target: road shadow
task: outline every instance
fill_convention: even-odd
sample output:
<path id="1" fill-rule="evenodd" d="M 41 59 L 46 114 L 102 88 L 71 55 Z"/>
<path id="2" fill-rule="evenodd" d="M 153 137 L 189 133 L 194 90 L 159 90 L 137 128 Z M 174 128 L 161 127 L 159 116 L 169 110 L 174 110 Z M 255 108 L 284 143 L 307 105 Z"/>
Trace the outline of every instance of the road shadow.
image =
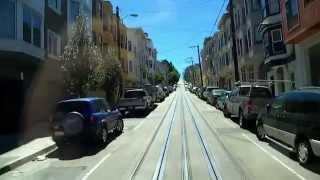
<path id="1" fill-rule="evenodd" d="M 146 111 L 139 111 L 133 112 L 129 112 L 124 115 L 125 118 L 143 118 L 147 117 L 150 113 L 158 107 L 158 104 L 154 104 L 154 106 L 150 109 Z"/>
<path id="2" fill-rule="evenodd" d="M 108 140 L 106 144 L 102 145 L 97 145 L 93 143 L 85 142 L 87 143 L 76 143 L 64 144 L 64 145 L 57 148 L 57 149 L 46 156 L 48 158 L 55 158 L 61 160 L 72 160 L 81 158 L 87 156 L 91 156 L 96 154 L 107 147 L 110 143 L 116 139 L 116 138 L 121 135 L 116 133 L 111 133 L 108 138 Z"/>
<path id="3" fill-rule="evenodd" d="M 273 148 L 282 154 L 295 161 L 297 161 L 296 153 L 290 151 L 276 144 L 271 141 L 267 141 L 268 145 Z M 301 166 L 315 173 L 320 174 L 320 158 L 316 157 L 313 157 L 313 161 L 306 165 Z"/>

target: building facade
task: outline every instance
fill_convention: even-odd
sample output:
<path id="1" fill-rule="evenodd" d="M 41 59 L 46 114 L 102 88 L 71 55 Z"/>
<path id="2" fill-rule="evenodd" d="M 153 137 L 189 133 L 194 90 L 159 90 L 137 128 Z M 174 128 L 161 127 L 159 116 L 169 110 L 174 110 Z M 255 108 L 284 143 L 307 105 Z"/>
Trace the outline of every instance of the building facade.
<path id="1" fill-rule="evenodd" d="M 262 79 L 266 79 L 266 71 L 264 67 L 264 53 L 262 41 L 262 37 L 258 29 L 260 23 L 262 19 L 261 10 L 261 5 L 260 1 L 238 0 L 234 0 L 231 8 L 233 8 L 233 14 L 235 31 L 236 41 L 236 47 L 238 59 L 238 65 L 240 76 L 241 81 L 250 81 Z"/>
<path id="2" fill-rule="evenodd" d="M 280 4 L 279 0 L 261 0 L 262 16 L 262 20 L 260 24 L 259 29 L 263 38 L 264 52 L 264 63 L 267 70 L 267 79 L 273 81 L 274 86 L 272 86 L 272 90 L 274 95 L 278 95 L 286 91 L 291 90 L 295 88 L 295 62 L 295 58 L 294 45 L 284 43 L 283 35 L 282 20 L 280 12 Z"/>
<path id="3" fill-rule="evenodd" d="M 306 86 L 320 86 L 320 74 L 319 69 L 320 65 L 319 61 L 320 53 L 320 10 L 320 2 L 316 0 L 311 1 L 309 0 L 280 0 L 280 8 L 282 19 L 282 23 L 284 38 L 285 43 L 290 44 L 294 44 L 296 57 L 295 80 L 297 87 Z"/>
<path id="4" fill-rule="evenodd" d="M 0 111 L 4 116 L 9 115 L 11 117 L 1 117 L 4 119 L 10 119 L 10 121 L 4 121 L 3 127 L 0 131 L 6 131 L 17 130 L 20 117 L 24 102 L 24 97 L 39 66 L 44 61 L 45 55 L 44 25 L 45 13 L 45 2 L 36 0 L 7 0 L 0 2 L 0 13 L 2 24 L 0 30 L 0 55 L 1 59 L 0 66 L 0 81 L 1 85 L 0 96 Z"/>

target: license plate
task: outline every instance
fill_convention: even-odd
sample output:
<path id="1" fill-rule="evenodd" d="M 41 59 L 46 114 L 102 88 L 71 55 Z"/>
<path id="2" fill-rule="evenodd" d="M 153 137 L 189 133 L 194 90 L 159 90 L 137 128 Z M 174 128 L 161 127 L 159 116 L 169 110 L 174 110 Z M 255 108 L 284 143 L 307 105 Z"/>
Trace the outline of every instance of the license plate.
<path id="1" fill-rule="evenodd" d="M 64 132 L 62 131 L 55 131 L 54 134 L 54 136 L 64 136 Z"/>

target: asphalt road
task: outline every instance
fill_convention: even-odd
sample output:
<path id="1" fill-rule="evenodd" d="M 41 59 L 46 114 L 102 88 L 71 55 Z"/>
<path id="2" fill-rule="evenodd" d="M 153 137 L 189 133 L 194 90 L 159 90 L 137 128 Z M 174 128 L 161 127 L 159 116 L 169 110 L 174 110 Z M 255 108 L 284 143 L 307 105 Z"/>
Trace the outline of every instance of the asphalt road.
<path id="1" fill-rule="evenodd" d="M 244 179 L 271 180 L 316 180 L 320 179 L 320 161 L 314 163 L 307 167 L 303 167 L 290 157 L 288 152 L 271 143 L 258 141 L 253 132 L 242 129 L 232 120 L 224 118 L 222 113 L 187 91 L 186 92 L 181 84 L 177 91 L 173 93 L 151 113 L 145 117 L 136 118 L 132 117 L 125 119 L 125 129 L 123 135 L 110 137 L 110 141 L 106 146 L 98 147 L 84 147 L 72 145 L 63 150 L 57 150 L 46 155 L 46 159 L 39 161 L 31 161 L 20 167 L 1 176 L 0 179 L 31 180 L 71 180 L 75 179 L 84 180 L 103 180 L 107 179 L 116 180 L 143 180 L 170 179 L 174 180 L 181 179 L 187 180 L 196 179 L 204 180 L 208 179 L 231 180 Z"/>

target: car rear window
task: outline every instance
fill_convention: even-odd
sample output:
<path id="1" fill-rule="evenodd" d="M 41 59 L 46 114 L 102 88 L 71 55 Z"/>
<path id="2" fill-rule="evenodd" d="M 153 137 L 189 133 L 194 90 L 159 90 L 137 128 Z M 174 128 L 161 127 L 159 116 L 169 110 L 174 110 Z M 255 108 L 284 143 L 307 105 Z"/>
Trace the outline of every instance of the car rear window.
<path id="1" fill-rule="evenodd" d="M 241 87 L 240 90 L 239 95 L 242 96 L 247 96 L 249 94 L 250 88 L 251 87 Z"/>
<path id="2" fill-rule="evenodd" d="M 271 98 L 272 96 L 270 92 L 267 88 L 255 87 L 253 87 L 250 94 L 251 97 L 258 97 L 267 98 Z"/>
<path id="3" fill-rule="evenodd" d="M 140 98 L 146 96 L 146 93 L 143 91 L 127 91 L 126 93 L 125 91 L 124 97 L 127 98 Z"/>
<path id="4" fill-rule="evenodd" d="M 217 95 L 220 96 L 225 94 L 225 90 L 213 90 L 212 93 L 213 95 Z"/>
<path id="5" fill-rule="evenodd" d="M 56 109 L 56 113 L 61 113 L 65 114 L 71 112 L 78 112 L 82 114 L 83 114 L 87 111 L 88 107 L 88 102 L 83 102 L 85 101 L 81 102 L 79 101 L 77 102 L 63 102 L 58 104 Z"/>

